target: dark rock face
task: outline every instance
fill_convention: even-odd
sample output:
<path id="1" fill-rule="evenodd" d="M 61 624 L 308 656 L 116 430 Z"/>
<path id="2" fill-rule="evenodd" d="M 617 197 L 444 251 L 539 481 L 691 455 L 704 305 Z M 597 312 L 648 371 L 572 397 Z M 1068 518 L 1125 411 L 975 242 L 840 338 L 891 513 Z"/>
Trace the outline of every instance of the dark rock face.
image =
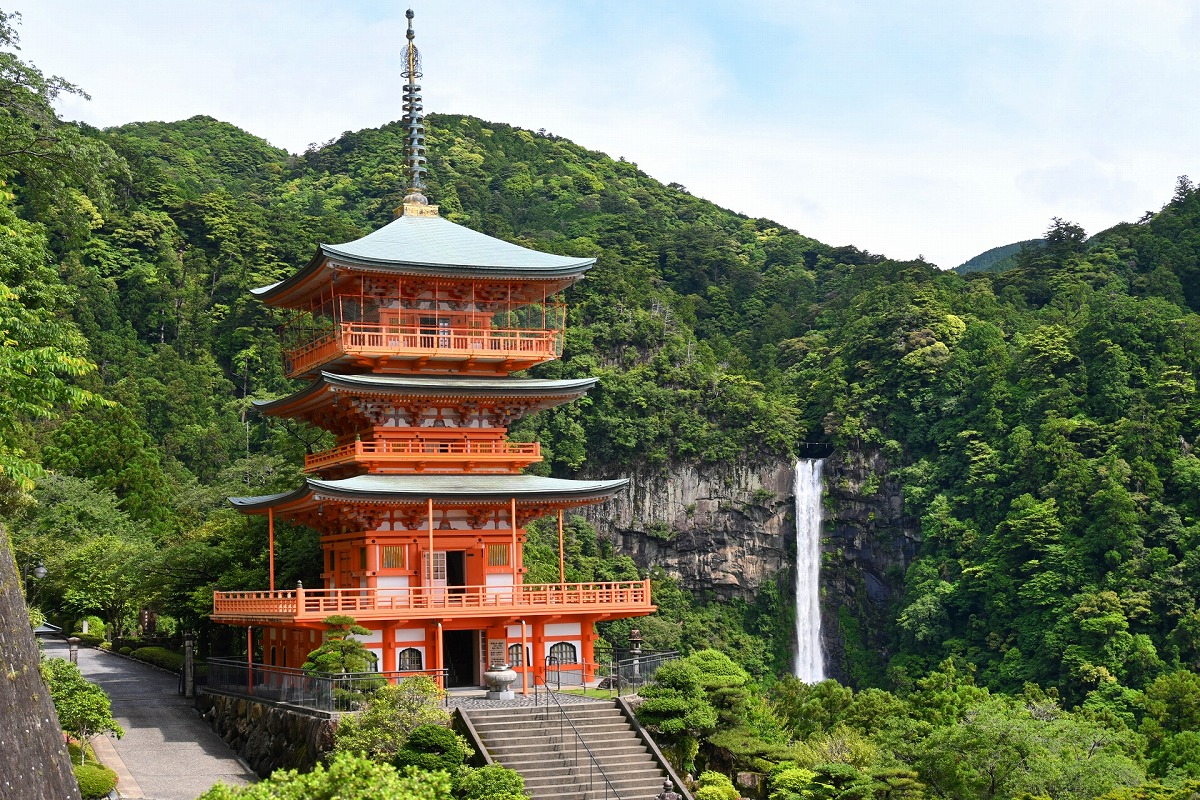
<path id="1" fill-rule="evenodd" d="M 795 586 L 794 464 L 791 460 L 765 459 L 756 463 L 711 465 L 681 464 L 626 472 L 631 487 L 608 503 L 588 508 L 585 513 L 591 523 L 643 569 L 660 565 L 686 588 L 722 599 L 738 597 L 751 601 L 767 581 L 780 581 L 780 588 L 790 596 Z M 919 544 L 917 523 L 904 515 L 900 485 L 889 474 L 885 459 L 879 452 L 839 451 L 824 461 L 823 620 L 827 675 L 854 685 L 881 684 L 904 573 Z"/>
<path id="2" fill-rule="evenodd" d="M 19 571 L 12 555 L 4 528 L 0 525 L 0 661 L 4 674 L 0 684 L 0 797 L 27 800 L 78 800 L 80 794 L 54 706 L 39 670 L 40 657 L 29 621 Z"/>
<path id="3" fill-rule="evenodd" d="M 915 556 L 920 542 L 918 521 L 905 515 L 900 484 L 890 473 L 884 456 L 876 451 L 839 451 L 825 461 L 825 511 L 822 574 L 822 630 L 825 643 L 827 675 L 854 686 L 883 685 L 886 662 L 892 651 L 892 636 L 907 567 Z"/>
<path id="4" fill-rule="evenodd" d="M 332 746 L 332 735 L 337 723 L 336 716 L 277 704 L 203 691 L 197 695 L 195 706 L 212 728 L 261 777 L 265 778 L 277 769 L 311 769 Z"/>
<path id="5" fill-rule="evenodd" d="M 630 555 L 642 569 L 660 565 L 688 590 L 709 593 L 719 598 L 741 597 L 750 601 L 764 582 L 775 579 L 782 571 L 791 570 L 794 557 L 793 470 L 790 462 L 776 460 L 756 465 L 714 465 L 677 464 L 663 470 L 648 469 L 627 475 L 632 479 L 629 489 L 603 505 L 589 507 L 585 513 L 597 530 L 612 540 L 618 551 Z"/>

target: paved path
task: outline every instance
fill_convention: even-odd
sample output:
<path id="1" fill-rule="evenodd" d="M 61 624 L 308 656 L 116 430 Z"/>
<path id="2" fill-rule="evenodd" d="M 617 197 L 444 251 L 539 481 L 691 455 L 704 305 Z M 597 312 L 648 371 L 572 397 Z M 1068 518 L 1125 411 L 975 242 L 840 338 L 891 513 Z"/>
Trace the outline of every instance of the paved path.
<path id="1" fill-rule="evenodd" d="M 111 698 L 114 716 L 125 730 L 125 736 L 118 741 L 102 736 L 92 741 L 99 759 L 116 770 L 121 778 L 118 787 L 121 798 L 151 798 L 155 800 L 193 800 L 219 780 L 229 784 L 240 785 L 255 781 L 255 777 L 178 692 L 178 677 L 132 660 L 89 648 L 79 650 L 79 667 L 85 677 L 104 688 Z M 68 647 L 64 640 L 43 640 L 47 656 L 67 658 Z"/>

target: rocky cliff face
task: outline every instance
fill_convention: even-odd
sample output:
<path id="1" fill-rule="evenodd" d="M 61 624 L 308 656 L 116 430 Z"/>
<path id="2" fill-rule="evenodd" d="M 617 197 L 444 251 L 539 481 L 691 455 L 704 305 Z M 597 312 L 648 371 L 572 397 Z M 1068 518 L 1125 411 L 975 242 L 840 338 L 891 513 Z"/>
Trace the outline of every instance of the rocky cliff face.
<path id="1" fill-rule="evenodd" d="M 905 572 L 919 545 L 919 528 L 916 521 L 904 515 L 900 483 L 891 476 L 885 458 L 876 451 L 839 451 L 825 461 L 825 512 L 822 572 L 822 630 L 825 643 L 827 675 L 855 686 L 884 684 L 884 669 L 892 648 L 892 634 L 902 592 Z"/>
<path id="2" fill-rule="evenodd" d="M 586 509 L 590 523 L 613 541 L 617 551 L 630 555 L 641 568 L 661 566 L 689 590 L 710 593 L 719 598 L 741 597 L 751 601 L 761 585 L 792 568 L 795 550 L 793 517 L 793 467 L 790 461 L 775 460 L 753 465 L 737 464 L 707 465 L 677 464 L 665 469 L 648 469 L 632 472 L 630 488 L 607 503 Z"/>
<path id="3" fill-rule="evenodd" d="M 610 502 L 587 509 L 588 520 L 643 569 L 659 565 L 678 578 L 685 588 L 724 599 L 735 597 L 752 600 L 764 583 L 777 580 L 788 597 L 795 592 L 794 464 L 789 460 L 773 459 L 751 464 L 675 464 L 667 468 L 626 471 L 632 486 Z M 897 599 L 902 589 L 905 570 L 918 545 L 916 524 L 904 516 L 899 484 L 890 475 L 881 453 L 837 452 L 825 461 L 822 622 L 828 675 L 858 685 L 882 683 Z"/>

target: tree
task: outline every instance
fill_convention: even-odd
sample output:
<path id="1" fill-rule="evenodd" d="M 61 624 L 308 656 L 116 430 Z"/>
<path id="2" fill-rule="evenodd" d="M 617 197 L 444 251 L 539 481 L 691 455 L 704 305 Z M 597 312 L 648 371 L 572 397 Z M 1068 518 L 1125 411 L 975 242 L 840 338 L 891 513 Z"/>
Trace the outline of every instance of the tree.
<path id="1" fill-rule="evenodd" d="M 125 732 L 112 716 L 110 698 L 100 687 L 86 680 L 75 665 L 61 659 L 43 659 L 42 673 L 47 684 L 63 729 L 85 745 L 97 735 L 111 733 L 120 739 Z M 80 764 L 84 763 L 84 747 L 80 746 Z"/>
<path id="2" fill-rule="evenodd" d="M 323 635 L 323 642 L 318 648 L 310 652 L 302 667 L 305 672 L 314 673 L 341 674 L 360 673 L 373 671 L 378 660 L 376 655 L 365 647 L 362 643 L 353 637 L 369 635 L 371 630 L 357 624 L 353 617 L 345 615 L 332 615 L 322 620 L 329 628 Z"/>

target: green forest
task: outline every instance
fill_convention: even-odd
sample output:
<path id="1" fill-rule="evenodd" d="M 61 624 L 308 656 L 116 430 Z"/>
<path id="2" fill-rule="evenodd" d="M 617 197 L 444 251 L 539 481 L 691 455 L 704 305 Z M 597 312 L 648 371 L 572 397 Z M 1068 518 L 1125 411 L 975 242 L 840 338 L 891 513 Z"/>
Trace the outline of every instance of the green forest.
<path id="1" fill-rule="evenodd" d="M 1021 248 L 1004 271 L 957 273 L 813 240 L 774 221 L 741 216 L 566 139 L 465 116 L 430 115 L 430 196 L 449 220 L 538 250 L 597 258 L 596 266 L 565 296 L 571 310 L 564 358 L 534 370 L 537 377 L 599 377 L 588 398 L 522 422 L 517 437 L 543 441 L 546 475 L 618 474 L 629 464 L 723 463 L 797 454 L 801 442 L 884 455 L 922 539 L 891 621 L 889 659 L 858 686 L 801 686 L 787 676 L 791 643 L 779 586 L 766 586 L 755 604 L 717 604 L 691 596 L 660 570 L 653 574 L 659 621 L 645 620 L 649 646 L 726 653 L 712 682 L 714 655 L 665 684 L 659 723 L 690 768 L 775 770 L 774 797 L 1193 797 L 1200 778 L 1200 405 L 1200 189 L 1181 176 L 1159 213 L 1094 234 L 1056 217 L 1039 245 Z M 347 242 L 389 222 L 405 191 L 400 123 L 349 133 L 296 156 L 212 117 L 98 129 L 58 118 L 54 98 L 83 90 L 21 61 L 12 17 L 0 15 L 0 512 L 19 565 L 44 562 L 47 577 L 30 583 L 31 602 L 59 620 L 98 615 L 116 635 L 132 632 L 139 608 L 155 609 L 165 630 L 198 630 L 215 653 L 228 645 L 207 621 L 212 592 L 267 586 L 266 521 L 238 516 L 224 498 L 294 488 L 303 454 L 323 446 L 320 432 L 255 415 L 249 403 L 295 390 L 282 373 L 277 317 L 248 293 L 302 266 L 320 242 Z M 637 568 L 580 519 L 569 524 L 569 580 L 626 578 Z M 280 525 L 279 584 L 318 585 L 321 567 L 315 532 Z M 531 531 L 530 569 L 557 567 L 556 541 Z M 705 696 L 714 712 L 671 716 Z"/>

